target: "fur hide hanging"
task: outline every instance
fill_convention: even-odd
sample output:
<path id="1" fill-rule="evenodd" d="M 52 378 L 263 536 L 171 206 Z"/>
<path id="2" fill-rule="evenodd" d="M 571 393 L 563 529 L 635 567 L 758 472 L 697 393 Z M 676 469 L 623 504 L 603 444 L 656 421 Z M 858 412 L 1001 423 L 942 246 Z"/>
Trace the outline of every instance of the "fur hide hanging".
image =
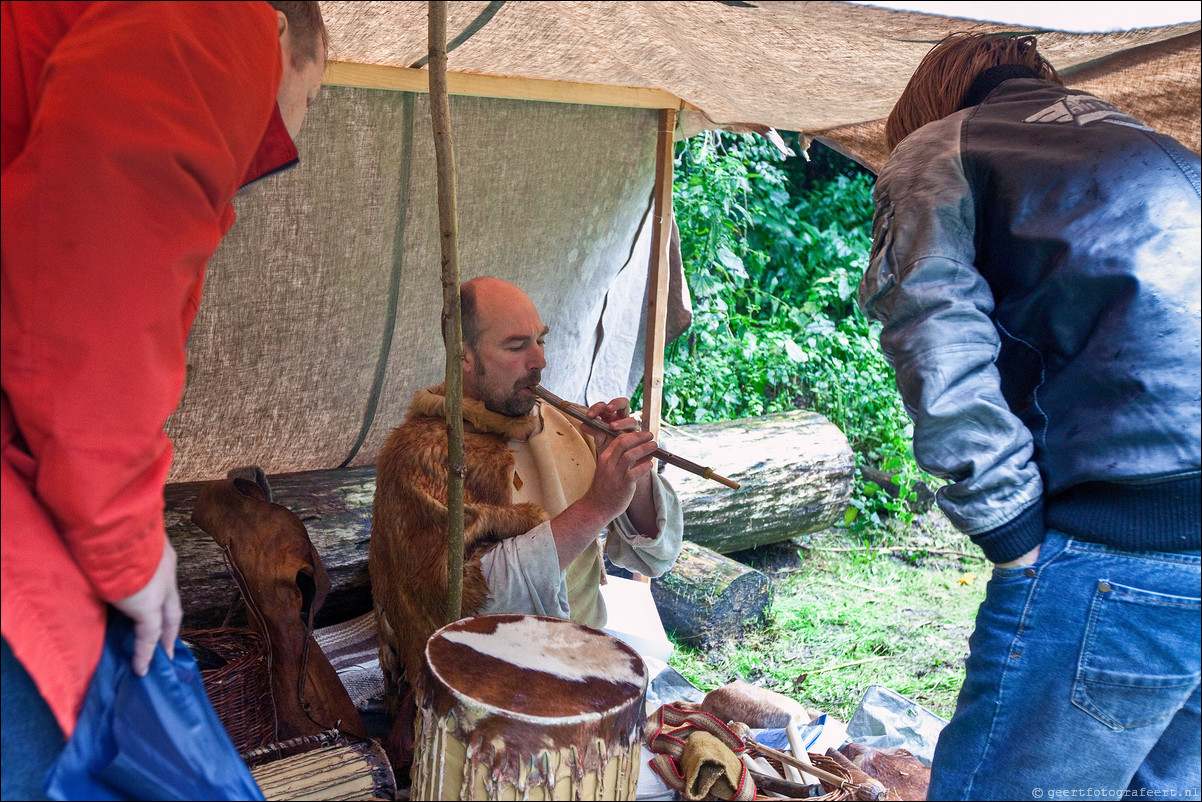
<path id="1" fill-rule="evenodd" d="M 338 675 L 312 636 L 316 616 L 332 585 L 327 572 L 300 519 L 287 508 L 271 502 L 271 490 L 260 468 L 248 467 L 249 476 L 205 483 L 199 490 L 192 520 L 223 548 L 231 572 L 244 598 L 252 626 L 263 636 L 270 648 L 270 669 L 276 740 L 284 741 L 303 736 L 316 735 L 334 728 L 363 739 L 367 737 L 366 727 Z"/>

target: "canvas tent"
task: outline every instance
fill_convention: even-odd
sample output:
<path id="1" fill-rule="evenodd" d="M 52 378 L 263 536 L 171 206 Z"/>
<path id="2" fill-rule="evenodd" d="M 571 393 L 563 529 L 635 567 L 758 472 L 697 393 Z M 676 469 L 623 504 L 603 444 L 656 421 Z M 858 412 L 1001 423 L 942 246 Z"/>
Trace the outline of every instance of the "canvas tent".
<path id="1" fill-rule="evenodd" d="M 449 78 L 457 174 L 462 277 L 491 273 L 526 288 L 551 328 L 545 385 L 563 397 L 586 402 L 629 394 L 661 346 L 671 292 L 680 293 L 682 276 L 667 241 L 668 226 L 655 226 L 654 196 L 664 197 L 671 176 L 662 168 L 673 137 L 710 127 L 795 130 L 819 138 L 875 169 L 884 161 L 881 121 L 930 44 L 952 31 L 1018 28 L 834 2 L 450 2 Z M 189 343 L 189 381 L 180 407 L 167 424 L 177 450 L 171 481 L 218 479 L 231 467 L 254 463 L 273 473 L 372 465 L 389 431 L 401 421 L 414 390 L 441 380 L 439 252 L 433 153 L 426 88 L 426 2 L 329 2 L 322 4 L 332 39 L 326 87 L 299 140 L 302 164 L 237 202 L 239 221 L 210 264 L 202 304 Z M 1199 23 L 1106 34 L 1040 33 L 1040 47 L 1070 83 L 1109 98 L 1127 111 L 1199 150 Z"/>

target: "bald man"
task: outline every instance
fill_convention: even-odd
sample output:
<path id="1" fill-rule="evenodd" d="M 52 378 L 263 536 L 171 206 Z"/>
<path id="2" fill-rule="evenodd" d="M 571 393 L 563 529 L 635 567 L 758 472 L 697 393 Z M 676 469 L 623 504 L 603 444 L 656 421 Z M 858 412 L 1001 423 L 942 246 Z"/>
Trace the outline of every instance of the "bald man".
<path id="1" fill-rule="evenodd" d="M 533 392 L 546 365 L 544 344 L 548 331 L 531 299 L 517 286 L 485 276 L 465 283 L 461 289 L 465 355 L 463 365 L 464 419 L 466 448 L 464 614 L 519 613 L 567 618 L 600 629 L 608 618 L 599 587 L 604 580 L 600 535 L 608 528 L 605 551 L 616 565 L 649 576 L 659 576 L 673 565 L 681 549 L 683 521 L 679 503 L 669 484 L 652 469 L 651 455 L 658 446 L 630 415 L 626 398 L 591 405 L 587 414 L 611 427 L 610 436 L 587 428 L 537 398 Z M 389 680 L 398 681 L 418 668 L 426 639 L 441 625 L 445 606 L 447 443 L 443 387 L 431 387 L 417 392 L 405 422 L 394 431 L 379 458 L 370 553 L 370 572 L 381 641 L 381 663 Z"/>

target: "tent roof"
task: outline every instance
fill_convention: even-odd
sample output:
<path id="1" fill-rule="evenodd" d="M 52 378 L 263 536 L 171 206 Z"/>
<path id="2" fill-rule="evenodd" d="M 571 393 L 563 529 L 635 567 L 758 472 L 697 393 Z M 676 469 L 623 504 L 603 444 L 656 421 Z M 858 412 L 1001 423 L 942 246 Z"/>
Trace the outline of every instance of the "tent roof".
<path id="1" fill-rule="evenodd" d="M 448 8 L 449 67 L 452 92 L 506 95 L 515 90 L 514 79 L 574 84 L 575 88 L 524 88 L 532 97 L 614 105 L 675 106 L 684 109 L 682 128 L 687 133 L 720 126 L 743 130 L 770 127 L 821 137 L 875 169 L 884 161 L 883 122 L 919 61 L 936 41 L 954 31 L 1010 31 L 1034 29 L 838 2 L 677 0 L 673 2 L 540 0 L 489 3 L 482 0 L 456 0 Z M 1070 84 L 1096 93 L 1199 151 L 1201 23 L 1192 23 L 1108 33 L 1076 33 L 1036 30 L 1042 51 Z M 331 40 L 330 83 L 408 88 L 402 76 L 423 63 L 427 50 L 427 3 L 422 0 L 390 2 L 322 2 Z M 510 81 L 480 80 L 485 75 Z"/>

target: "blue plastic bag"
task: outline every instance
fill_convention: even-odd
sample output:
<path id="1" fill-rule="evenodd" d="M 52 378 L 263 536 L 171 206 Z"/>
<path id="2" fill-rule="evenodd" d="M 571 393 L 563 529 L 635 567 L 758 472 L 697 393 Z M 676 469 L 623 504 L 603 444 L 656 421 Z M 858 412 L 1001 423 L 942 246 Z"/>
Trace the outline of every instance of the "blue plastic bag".
<path id="1" fill-rule="evenodd" d="M 261 800 L 265 799 L 218 718 L 204 690 L 196 661 L 184 643 L 177 639 L 174 659 L 169 659 L 161 645 L 157 645 L 147 675 L 137 678 L 131 667 L 134 639 L 132 621 L 113 610 L 109 618 L 104 648 L 72 736 L 46 776 L 45 792 L 53 800 Z"/>
<path id="2" fill-rule="evenodd" d="M 761 744 L 781 751 L 792 752 L 791 744 L 784 728 L 771 728 L 769 729 L 755 729 L 751 731 L 756 741 Z M 798 733 L 800 737 L 800 744 L 809 752 L 822 734 L 826 723 L 827 715 L 823 714 L 807 725 L 798 725 Z"/>

